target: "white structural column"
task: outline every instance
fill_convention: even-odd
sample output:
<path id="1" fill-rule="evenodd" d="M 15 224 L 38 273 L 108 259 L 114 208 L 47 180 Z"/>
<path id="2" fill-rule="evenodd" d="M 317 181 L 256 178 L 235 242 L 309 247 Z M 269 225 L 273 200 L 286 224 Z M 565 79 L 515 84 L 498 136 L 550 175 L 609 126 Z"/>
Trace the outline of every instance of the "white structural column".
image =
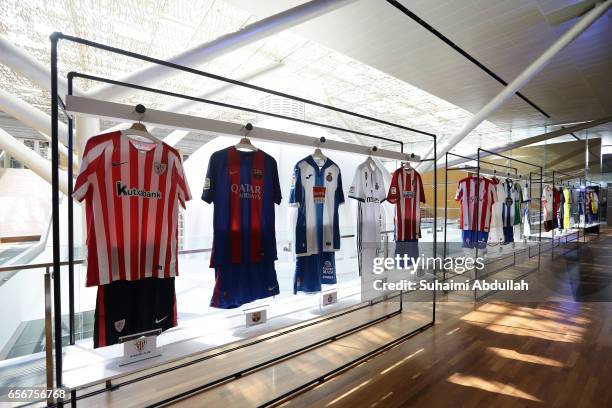
<path id="1" fill-rule="evenodd" d="M 50 91 L 50 68 L 44 65 L 24 51 L 16 46 L 5 37 L 0 35 L 0 62 L 26 78 L 44 90 Z M 67 83 L 64 78 L 60 78 L 58 84 L 59 94 L 64 96 L 67 92 Z"/>
<path id="2" fill-rule="evenodd" d="M 0 129 L 0 145 L 7 153 L 15 158 L 39 176 L 51 184 L 51 162 L 29 148 L 2 129 Z M 59 180 L 59 185 L 60 191 L 66 194 L 68 190 L 67 185 L 67 173 L 60 169 Z"/>
<path id="3" fill-rule="evenodd" d="M 91 118 L 76 117 L 74 120 L 74 127 L 75 125 L 74 134 L 74 148 L 78 153 L 79 158 L 82 158 L 86 142 L 91 137 L 100 134 L 100 120 L 91 120 Z"/>
<path id="4" fill-rule="evenodd" d="M 356 0 L 313 0 L 258 21 L 232 33 L 222 36 L 217 39 L 185 51 L 169 59 L 170 62 L 190 67 L 197 67 L 210 60 L 257 41 L 317 17 L 355 1 Z M 156 64 L 151 64 L 125 77 L 120 80 L 141 85 L 159 82 L 180 71 Z M 109 99 L 132 92 L 131 88 L 119 87 L 108 84 L 104 84 L 87 92 L 87 96 L 99 99 Z"/>
<path id="5" fill-rule="evenodd" d="M 475 114 L 458 133 L 451 137 L 438 152 L 438 157 L 441 157 L 461 141 L 473 130 L 493 113 L 543 69 L 552 59 L 557 54 L 577 37 L 610 8 L 612 4 L 612 0 L 605 0 L 599 4 L 585 15 L 521 73 L 498 94 Z M 422 171 L 427 171 L 431 169 L 433 164 L 428 162 L 422 164 L 418 169 Z M 430 158 L 433 151 L 433 147 L 424 157 Z"/>
<path id="6" fill-rule="evenodd" d="M 13 95 L 6 92 L 0 89 L 0 110 L 18 120 L 25 125 L 37 131 L 48 140 L 51 140 L 51 117 Z M 59 123 L 59 141 L 65 145 L 59 145 L 59 151 L 62 156 L 67 157 L 68 153 L 65 144 L 67 143 L 67 126 L 63 123 Z"/>

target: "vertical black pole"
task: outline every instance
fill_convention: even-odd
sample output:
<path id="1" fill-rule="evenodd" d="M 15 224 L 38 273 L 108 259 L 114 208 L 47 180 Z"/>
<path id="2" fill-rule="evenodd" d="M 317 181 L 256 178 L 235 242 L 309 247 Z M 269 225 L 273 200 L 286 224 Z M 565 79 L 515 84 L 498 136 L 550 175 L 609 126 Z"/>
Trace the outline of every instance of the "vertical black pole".
<path id="1" fill-rule="evenodd" d="M 59 120 L 58 113 L 58 79 L 57 56 L 57 47 L 60 33 L 54 33 L 50 36 L 51 44 L 51 123 L 52 128 L 51 143 L 52 167 L 52 227 L 53 249 L 53 279 L 54 301 L 55 357 L 56 387 L 62 387 L 62 332 L 61 309 L 61 288 L 60 255 L 59 182 L 59 169 L 58 124 Z"/>
<path id="2" fill-rule="evenodd" d="M 540 255 L 541 257 L 542 233 L 543 224 L 542 209 L 543 184 L 543 167 L 540 166 L 540 187 L 539 191 L 540 195 L 539 202 L 539 234 L 538 238 L 539 242 L 538 247 L 538 270 L 540 267 L 541 262 Z"/>
<path id="3" fill-rule="evenodd" d="M 434 197 L 434 201 L 433 205 L 434 209 L 434 225 L 433 248 L 433 258 L 435 259 L 437 255 L 437 139 L 434 135 L 434 153 L 433 158 L 434 184 L 433 189 Z M 433 297 L 433 311 L 432 322 L 435 323 L 436 317 L 436 290 L 434 286 Z M 437 282 L 437 271 L 436 262 L 434 262 L 434 283 Z"/>
<path id="4" fill-rule="evenodd" d="M 447 255 L 447 229 L 448 207 L 448 152 L 446 152 L 445 157 L 445 193 L 444 200 L 445 204 L 444 211 L 444 233 L 443 238 L 444 236 L 443 251 L 443 258 L 445 259 Z M 446 270 L 447 269 L 443 268 L 443 282 L 446 282 Z"/>
<path id="5" fill-rule="evenodd" d="M 73 120 L 69 115 L 67 119 L 68 133 L 68 158 L 67 162 L 68 170 L 68 220 L 68 257 L 69 301 L 69 341 L 71 345 L 75 345 L 75 307 L 74 284 L 74 238 L 73 205 L 72 192 L 73 194 Z M 73 77 L 69 74 L 68 81 L 68 95 L 72 95 L 73 91 Z"/>
<path id="6" fill-rule="evenodd" d="M 553 213 L 553 226 L 551 234 L 552 238 L 551 255 L 551 260 L 554 260 L 555 234 L 556 230 L 554 227 L 555 222 L 555 218 L 557 218 L 557 222 L 559 217 L 555 217 L 554 210 Z M 552 176 L 553 200 L 553 211 L 554 209 L 554 199 L 556 187 L 555 182 L 555 172 L 553 169 Z M 559 211 L 558 207 L 557 206 L 557 211 Z"/>
<path id="7" fill-rule="evenodd" d="M 480 153 L 481 149 L 479 147 L 477 150 L 477 175 L 475 196 L 476 204 L 476 219 L 475 217 L 476 225 L 476 230 L 474 231 L 476 236 L 475 253 L 475 261 L 478 257 L 479 237 L 479 219 L 480 213 L 479 209 L 480 205 Z M 478 272 L 476 268 L 474 270 L 475 280 L 478 280 Z M 477 289 L 474 289 L 474 298 L 477 302 Z"/>

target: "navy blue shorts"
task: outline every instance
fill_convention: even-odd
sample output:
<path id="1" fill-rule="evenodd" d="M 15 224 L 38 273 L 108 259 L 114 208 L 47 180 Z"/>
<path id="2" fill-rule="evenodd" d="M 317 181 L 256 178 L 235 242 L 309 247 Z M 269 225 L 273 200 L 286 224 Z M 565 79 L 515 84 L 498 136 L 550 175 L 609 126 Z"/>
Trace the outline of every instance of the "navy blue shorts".
<path id="1" fill-rule="evenodd" d="M 509 226 L 507 227 L 503 227 L 504 240 L 504 244 L 506 244 L 514 242 L 513 235 L 513 231 L 514 227 L 513 226 Z"/>
<path id="2" fill-rule="evenodd" d="M 487 242 L 489 233 L 487 232 L 471 230 L 462 230 L 462 242 L 463 240 L 462 248 L 475 248 L 477 247 L 481 249 L 486 247 Z"/>
<path id="3" fill-rule="evenodd" d="M 120 337 L 146 332 L 157 329 L 166 330 L 177 325 L 177 315 L 174 277 L 170 278 L 156 278 L 152 277 L 133 281 L 115 281 L 98 287 L 95 312 L 94 313 L 94 348 L 102 347 L 118 343 Z"/>
<path id="4" fill-rule="evenodd" d="M 396 241 L 395 246 L 395 255 L 399 255 L 402 259 L 398 263 L 397 268 L 405 268 L 412 265 L 412 258 L 416 259 L 419 258 L 419 250 L 418 239 L 411 240 L 401 241 Z M 407 261 L 407 265 L 404 265 L 403 258 L 404 255 L 407 255 L 408 259 Z"/>
<path id="5" fill-rule="evenodd" d="M 264 261 L 259 263 L 245 264 L 234 264 L 223 266 L 217 266 L 215 269 L 215 286 L 210 303 L 211 307 L 226 309 L 235 308 L 239 307 L 244 304 L 279 294 L 279 287 L 273 261 Z"/>
<path id="6" fill-rule="evenodd" d="M 294 294 L 301 290 L 308 293 L 321 291 L 321 284 L 336 284 L 335 252 L 325 252 L 318 254 L 297 257 L 294 279 Z"/>

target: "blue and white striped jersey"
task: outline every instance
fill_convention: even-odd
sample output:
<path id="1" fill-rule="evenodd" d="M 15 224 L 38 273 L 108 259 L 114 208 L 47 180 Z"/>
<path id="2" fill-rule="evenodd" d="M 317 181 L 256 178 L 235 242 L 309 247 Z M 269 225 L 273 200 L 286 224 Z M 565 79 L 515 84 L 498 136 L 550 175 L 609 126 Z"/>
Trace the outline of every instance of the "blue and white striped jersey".
<path id="1" fill-rule="evenodd" d="M 304 256 L 340 250 L 339 218 L 338 209 L 340 204 L 344 203 L 341 174 L 339 167 L 330 159 L 326 158 L 325 162 L 320 168 L 312 156 L 308 156 L 295 164 L 289 199 L 289 205 L 298 207 L 298 213 L 295 234 L 296 256 Z"/>

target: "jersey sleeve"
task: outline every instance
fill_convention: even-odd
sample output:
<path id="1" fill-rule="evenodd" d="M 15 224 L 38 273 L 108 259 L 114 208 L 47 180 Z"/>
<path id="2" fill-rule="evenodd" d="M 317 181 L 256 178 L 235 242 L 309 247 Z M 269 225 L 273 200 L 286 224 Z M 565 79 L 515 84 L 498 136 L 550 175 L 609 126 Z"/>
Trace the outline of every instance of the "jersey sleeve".
<path id="1" fill-rule="evenodd" d="M 92 137 L 87 141 L 77 178 L 73 190 L 72 197 L 78 201 L 82 201 L 88 193 L 92 187 L 89 180 L 90 176 L 96 173 L 98 166 L 103 154 L 106 144 L 97 142 L 96 137 Z"/>
<path id="2" fill-rule="evenodd" d="M 458 184 L 458 186 L 455 195 L 455 200 L 457 201 L 461 201 L 463 198 L 463 183 L 460 181 Z"/>
<path id="3" fill-rule="evenodd" d="M 358 167 L 353 178 L 353 180 L 349 190 L 348 197 L 361 201 L 365 201 L 365 193 L 363 188 L 362 177 L 362 173 Z"/>
<path id="4" fill-rule="evenodd" d="M 387 196 L 387 201 L 388 201 L 393 204 L 395 204 L 399 198 L 398 176 L 398 172 L 397 171 L 393 173 L 392 179 Z"/>
<path id="5" fill-rule="evenodd" d="M 282 194 L 280 186 L 279 176 L 277 166 L 276 160 L 272 159 L 273 165 L 273 176 L 272 174 L 273 180 L 272 179 L 273 187 L 273 197 L 274 203 L 278 204 L 277 205 L 281 203 L 282 199 Z"/>
<path id="6" fill-rule="evenodd" d="M 426 203 L 426 199 L 424 191 L 424 188 L 421 176 L 417 173 L 415 172 L 418 176 L 419 191 L 420 197 L 420 202 L 422 203 Z"/>
<path id="7" fill-rule="evenodd" d="M 210 158 L 205 180 L 204 181 L 203 191 L 202 196 L 202 200 L 210 204 L 214 201 L 216 188 L 216 180 L 215 171 L 216 167 L 214 164 L 216 158 L 216 154 L 213 154 Z"/>
<path id="8" fill-rule="evenodd" d="M 341 174 L 342 173 L 338 172 L 338 179 L 337 186 L 335 194 L 336 202 L 338 204 L 343 204 L 345 201 L 345 199 L 343 191 L 342 180 Z"/>
<path id="9" fill-rule="evenodd" d="M 177 178 L 178 196 L 182 207 L 186 208 L 185 203 L 191 200 L 192 196 L 191 195 L 190 190 L 184 171 L 184 167 L 183 167 L 181 158 L 177 156 L 177 168 L 176 166 L 177 172 Z"/>
<path id="10" fill-rule="evenodd" d="M 300 169 L 297 164 L 294 169 L 290 191 L 289 200 L 289 205 L 293 207 L 299 207 L 301 202 L 303 201 L 303 189 L 301 181 L 301 174 Z"/>

